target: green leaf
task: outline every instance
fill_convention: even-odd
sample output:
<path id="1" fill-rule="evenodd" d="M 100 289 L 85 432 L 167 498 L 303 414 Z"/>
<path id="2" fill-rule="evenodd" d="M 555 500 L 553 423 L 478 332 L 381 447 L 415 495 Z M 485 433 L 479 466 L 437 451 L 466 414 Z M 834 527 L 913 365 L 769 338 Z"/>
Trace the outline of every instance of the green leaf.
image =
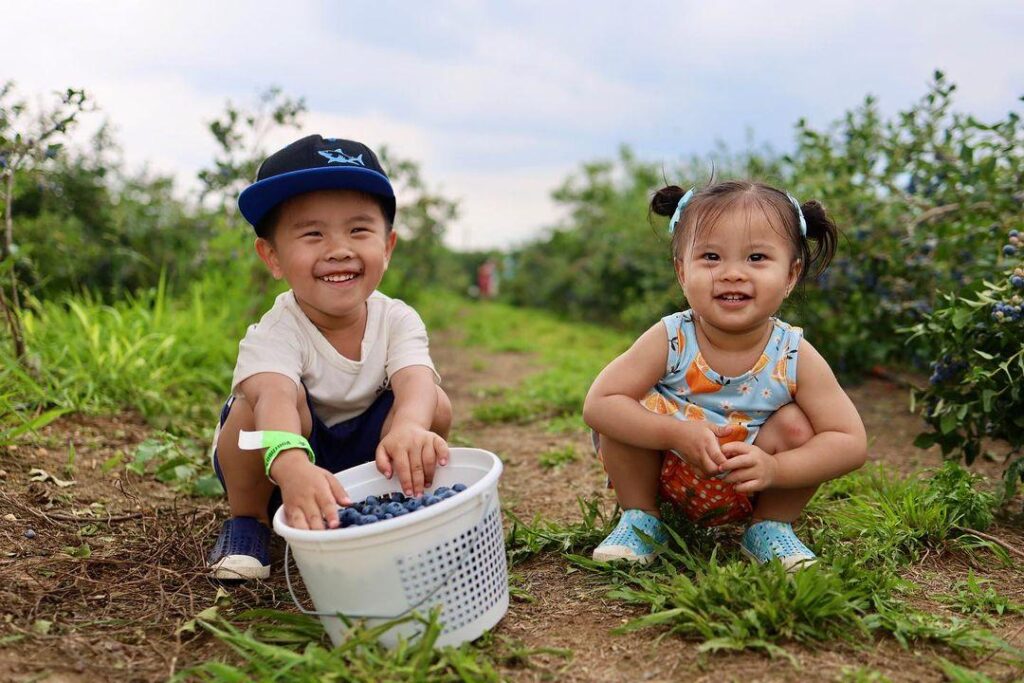
<path id="1" fill-rule="evenodd" d="M 925 449 L 929 448 L 935 444 L 938 436 L 931 432 L 926 432 L 924 433 L 918 434 L 913 443 L 914 446 L 918 448 Z"/>
<path id="2" fill-rule="evenodd" d="M 971 310 L 963 309 L 958 309 L 953 313 L 952 322 L 955 329 L 959 330 L 964 328 L 970 321 L 972 314 Z"/>
<path id="3" fill-rule="evenodd" d="M 953 432 L 957 429 L 958 423 L 957 417 L 951 413 L 945 413 L 940 420 L 940 431 L 944 436 Z"/>
<path id="4" fill-rule="evenodd" d="M 975 349 L 974 352 L 978 355 L 987 360 L 991 360 L 996 357 L 992 355 L 978 349 Z"/>

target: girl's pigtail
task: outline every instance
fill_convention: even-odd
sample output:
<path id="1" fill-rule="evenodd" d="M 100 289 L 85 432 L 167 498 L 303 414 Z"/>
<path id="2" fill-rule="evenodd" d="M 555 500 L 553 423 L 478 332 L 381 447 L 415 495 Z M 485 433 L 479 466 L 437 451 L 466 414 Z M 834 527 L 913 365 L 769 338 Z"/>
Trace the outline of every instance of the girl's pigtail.
<path id="1" fill-rule="evenodd" d="M 823 205 L 814 199 L 801 204 L 801 209 L 807 225 L 807 241 L 815 243 L 813 248 L 808 245 L 807 261 L 803 276 L 817 276 L 824 272 L 833 259 L 836 250 L 838 239 L 838 228 L 831 218 L 827 214 Z"/>
<path id="2" fill-rule="evenodd" d="M 649 211 L 653 214 L 667 217 L 672 216 L 680 200 L 687 190 L 675 185 L 670 185 L 656 191 L 651 201 Z"/>

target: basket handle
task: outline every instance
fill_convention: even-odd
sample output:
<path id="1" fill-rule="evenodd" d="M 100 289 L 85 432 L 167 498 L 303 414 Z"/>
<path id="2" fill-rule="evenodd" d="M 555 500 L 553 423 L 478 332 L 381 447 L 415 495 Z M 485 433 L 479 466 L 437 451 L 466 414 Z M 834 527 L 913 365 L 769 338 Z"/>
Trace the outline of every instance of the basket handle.
<path id="1" fill-rule="evenodd" d="M 308 610 L 301 604 L 294 591 L 289 569 L 290 545 L 286 540 L 284 563 L 286 583 L 290 595 L 295 605 L 303 614 L 321 617 L 340 617 L 366 619 L 377 619 L 388 620 L 401 618 L 411 613 L 434 596 L 462 566 L 467 557 L 478 547 L 483 532 L 478 530 L 473 541 L 467 548 L 457 562 L 438 584 L 416 603 L 393 615 L 349 614 L 343 614 L 339 612 L 322 612 L 314 610 Z M 487 491 L 482 497 L 483 501 L 481 514 L 473 528 L 476 531 L 487 514 L 493 495 L 492 491 Z"/>

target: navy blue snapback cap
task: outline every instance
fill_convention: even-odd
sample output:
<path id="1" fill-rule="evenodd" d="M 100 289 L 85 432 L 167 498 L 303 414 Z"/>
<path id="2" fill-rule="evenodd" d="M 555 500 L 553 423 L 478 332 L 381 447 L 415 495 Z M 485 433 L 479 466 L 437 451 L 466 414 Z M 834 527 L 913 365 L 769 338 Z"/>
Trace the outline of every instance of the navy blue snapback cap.
<path id="1" fill-rule="evenodd" d="M 350 140 L 310 135 L 294 142 L 266 158 L 259 168 L 256 181 L 241 192 L 238 198 L 238 206 L 245 219 L 255 227 L 273 207 L 293 196 L 307 192 L 325 189 L 349 189 L 361 191 L 381 197 L 386 219 L 393 224 L 396 212 L 394 191 L 389 179 L 372 150 L 364 144 Z"/>

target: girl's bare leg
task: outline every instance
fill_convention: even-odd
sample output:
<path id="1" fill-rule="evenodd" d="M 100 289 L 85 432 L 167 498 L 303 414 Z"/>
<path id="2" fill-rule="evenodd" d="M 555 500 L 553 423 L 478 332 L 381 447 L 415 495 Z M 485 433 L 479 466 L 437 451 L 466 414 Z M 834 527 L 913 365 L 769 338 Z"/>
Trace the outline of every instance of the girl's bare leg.
<path id="1" fill-rule="evenodd" d="M 773 454 L 798 447 L 807 442 L 814 434 L 812 427 L 802 410 L 793 402 L 775 412 L 762 427 L 755 441 L 756 445 L 767 453 Z M 770 520 L 785 522 L 793 522 L 798 518 L 819 486 L 811 486 L 806 488 L 790 489 L 767 489 L 759 493 L 753 513 L 753 521 Z"/>
<path id="2" fill-rule="evenodd" d="M 604 435 L 599 435 L 600 447 L 605 469 L 613 485 L 620 506 L 623 510 L 638 509 L 660 518 L 657 502 L 658 483 L 662 466 L 662 454 L 658 451 L 640 448 L 611 439 Z"/>

